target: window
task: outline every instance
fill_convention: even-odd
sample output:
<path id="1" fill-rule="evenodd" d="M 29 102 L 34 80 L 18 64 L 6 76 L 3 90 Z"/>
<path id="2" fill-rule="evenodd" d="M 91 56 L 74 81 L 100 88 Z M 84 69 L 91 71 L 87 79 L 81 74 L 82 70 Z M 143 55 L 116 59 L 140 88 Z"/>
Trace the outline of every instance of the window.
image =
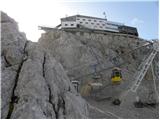
<path id="1" fill-rule="evenodd" d="M 74 26 L 74 24 L 71 24 L 71 26 Z"/>
<path id="2" fill-rule="evenodd" d="M 85 22 L 85 24 L 88 24 L 88 22 Z"/>
<path id="3" fill-rule="evenodd" d="M 87 21 L 92 21 L 90 19 Z"/>
<path id="4" fill-rule="evenodd" d="M 85 21 L 85 19 L 82 20 Z"/>
<path id="5" fill-rule="evenodd" d="M 80 22 L 81 25 L 83 22 Z"/>
<path id="6" fill-rule="evenodd" d="M 77 20 L 80 20 L 78 17 Z"/>
<path id="7" fill-rule="evenodd" d="M 99 23 L 96 24 L 99 25 Z"/>
<path id="8" fill-rule="evenodd" d="M 104 26 L 105 26 L 105 24 L 101 24 Z"/>
<path id="9" fill-rule="evenodd" d="M 68 26 L 68 24 L 65 24 L 65 26 Z"/>
<path id="10" fill-rule="evenodd" d="M 102 28 L 102 26 L 99 27 Z"/>
<path id="11" fill-rule="evenodd" d="M 101 22 L 103 21 L 98 21 Z"/>
<path id="12" fill-rule="evenodd" d="M 95 23 L 90 23 L 93 25 Z"/>
<path id="13" fill-rule="evenodd" d="M 96 20 L 93 21 L 96 22 Z"/>

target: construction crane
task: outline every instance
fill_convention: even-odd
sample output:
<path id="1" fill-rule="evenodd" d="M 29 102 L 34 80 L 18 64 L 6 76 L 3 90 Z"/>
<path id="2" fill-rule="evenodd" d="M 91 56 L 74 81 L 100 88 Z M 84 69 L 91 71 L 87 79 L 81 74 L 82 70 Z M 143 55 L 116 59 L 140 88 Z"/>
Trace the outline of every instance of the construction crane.
<path id="1" fill-rule="evenodd" d="M 136 93 L 138 88 L 140 85 L 143 79 L 146 74 L 146 73 L 151 65 L 153 60 L 155 57 L 158 51 L 158 41 L 153 41 L 152 45 L 153 45 L 152 51 L 150 55 L 142 62 L 134 76 L 135 81 L 134 82 L 129 89 L 122 94 L 120 95 L 119 99 L 115 99 L 113 102 L 113 104 L 117 105 L 121 104 L 121 100 L 123 102 L 126 97 L 127 99 L 130 98 L 125 96 L 129 95 L 132 96 L 130 100 L 132 99 L 133 102 L 134 98 L 136 98 L 136 102 L 139 102 L 140 100 Z M 154 79 L 154 76 L 153 77 Z"/>

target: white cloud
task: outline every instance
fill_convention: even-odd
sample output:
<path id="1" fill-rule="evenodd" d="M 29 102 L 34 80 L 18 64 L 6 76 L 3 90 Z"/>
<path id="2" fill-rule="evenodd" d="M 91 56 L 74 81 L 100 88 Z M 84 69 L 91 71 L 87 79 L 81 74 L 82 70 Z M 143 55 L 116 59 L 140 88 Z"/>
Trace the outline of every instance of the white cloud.
<path id="1" fill-rule="evenodd" d="M 134 26 L 138 26 L 144 23 L 144 21 L 138 18 L 133 18 L 131 21 L 131 25 Z"/>

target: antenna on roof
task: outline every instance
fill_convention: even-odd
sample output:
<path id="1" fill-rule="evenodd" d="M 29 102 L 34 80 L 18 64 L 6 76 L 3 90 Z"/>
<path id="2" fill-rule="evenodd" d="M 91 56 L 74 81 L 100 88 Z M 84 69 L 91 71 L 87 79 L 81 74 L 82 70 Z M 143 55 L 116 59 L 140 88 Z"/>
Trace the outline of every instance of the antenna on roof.
<path id="1" fill-rule="evenodd" d="M 66 15 L 65 13 L 65 17 L 68 17 L 67 13 Z"/>
<path id="2" fill-rule="evenodd" d="M 103 14 L 106 20 L 107 20 L 106 15 L 106 13 L 104 11 Z"/>

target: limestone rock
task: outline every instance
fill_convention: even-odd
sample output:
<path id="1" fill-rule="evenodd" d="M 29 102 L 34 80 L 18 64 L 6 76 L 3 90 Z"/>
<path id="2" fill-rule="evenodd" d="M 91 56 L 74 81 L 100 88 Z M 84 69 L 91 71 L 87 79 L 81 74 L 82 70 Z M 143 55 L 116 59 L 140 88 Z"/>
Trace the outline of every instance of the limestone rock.
<path id="1" fill-rule="evenodd" d="M 1 78 L 2 76 L 1 83 L 1 116 L 2 118 L 6 118 L 9 110 L 9 104 L 11 101 L 12 92 L 13 90 L 16 77 L 16 75 L 17 73 L 10 68 L 5 68 L 5 70 L 2 70 L 2 74 Z"/>
<path id="2" fill-rule="evenodd" d="M 51 56 L 49 52 L 41 47 L 38 43 L 34 43 L 26 40 L 24 34 L 19 32 L 16 22 L 12 19 L 2 12 L 1 14 L 2 18 L 1 22 L 2 24 L 2 52 L 1 56 L 2 60 L 2 79 L 1 83 L 2 89 L 2 93 L 1 118 L 28 119 L 42 119 L 51 118 L 49 119 L 58 118 L 87 118 L 88 114 L 87 108 L 87 104 L 77 92 L 71 83 L 63 68 L 61 64 L 56 61 L 53 56 Z"/>
<path id="3" fill-rule="evenodd" d="M 8 17 L 5 13 L 1 12 L 1 31 L 2 29 L 1 36 L 1 49 L 2 67 L 2 74 L 1 85 L 2 95 L 1 93 L 2 99 L 1 109 L 2 113 L 1 116 L 2 118 L 6 118 L 9 110 L 10 109 L 9 107 L 12 97 L 13 91 L 17 77 L 17 71 L 22 61 L 23 51 L 25 45 L 26 39 L 25 37 L 21 35 L 21 34 L 18 30 L 17 24 L 12 18 Z M 14 66 L 15 70 L 13 68 Z M 15 67 L 16 65 L 16 69 Z"/>
<path id="4" fill-rule="evenodd" d="M 104 84 L 104 88 L 99 92 L 100 96 L 112 97 L 119 96 L 123 92 L 130 88 L 135 79 L 133 75 L 137 72 L 138 67 L 151 52 L 150 46 L 146 47 L 140 47 L 148 42 L 148 41 L 142 39 L 137 37 L 122 35 L 114 33 L 98 34 L 94 33 L 78 32 L 70 32 L 63 30 L 55 30 L 53 31 L 49 31 L 43 34 L 41 38 L 39 39 L 39 43 L 46 49 L 50 51 L 57 61 L 59 61 L 67 72 L 67 74 L 72 80 L 76 80 L 80 81 L 81 85 L 80 89 L 84 89 L 87 83 L 94 82 L 100 82 Z M 141 95 L 139 95 L 142 101 L 146 101 L 146 97 L 152 91 L 154 91 L 153 84 L 153 80 L 152 83 L 147 81 L 153 78 L 145 77 L 139 89 Z M 111 72 L 113 67 L 120 67 L 122 70 L 123 82 L 118 86 L 112 88 L 111 81 Z M 94 79 L 96 75 L 100 76 L 100 79 Z M 152 75 L 151 72 L 148 72 L 147 75 Z M 156 65 L 154 62 L 154 68 L 157 69 Z M 153 62 L 158 60 L 156 57 Z M 158 75 L 155 69 L 156 76 Z"/>
<path id="5" fill-rule="evenodd" d="M 1 12 L 1 28 L 2 32 L 1 41 L 2 46 L 1 57 L 1 68 L 2 72 L 1 89 L 1 104 L 1 118 L 28 119 L 28 118 L 37 119 L 69 118 L 68 119 L 88 118 L 88 105 L 85 100 L 81 96 L 81 94 L 77 92 L 71 83 L 72 80 L 78 80 L 80 83 L 80 91 L 83 91 L 87 93 L 91 96 L 113 98 L 118 97 L 131 86 L 134 81 L 134 75 L 138 67 L 144 59 L 151 51 L 150 47 L 140 47 L 149 41 L 147 41 L 133 36 L 121 35 L 114 33 L 98 34 L 94 33 L 76 32 L 67 32 L 63 30 L 54 30 L 43 34 L 38 43 L 34 43 L 26 39 L 24 33 L 19 32 L 17 23 L 12 18 L 8 17 L 5 13 Z M 138 90 L 138 95 L 142 101 L 147 103 L 155 101 L 156 96 L 154 87 L 159 88 L 158 81 L 153 85 L 151 69 L 149 69 Z M 120 67 L 122 70 L 123 82 L 118 86 L 112 86 L 111 81 L 111 76 L 112 68 L 116 66 Z M 154 70 L 156 78 L 159 76 L 158 65 L 159 60 L 157 55 L 153 62 Z M 92 94 L 94 90 L 89 85 L 92 83 L 102 83 L 103 87 L 98 91 Z M 133 113 L 132 117 L 137 118 L 135 109 L 131 105 L 130 109 L 132 109 L 129 114 Z M 85 91 L 85 85 L 90 87 L 88 91 Z M 122 116 L 129 117 L 124 115 L 128 112 L 119 110 L 124 114 Z M 120 109 L 128 108 L 126 106 Z"/>

